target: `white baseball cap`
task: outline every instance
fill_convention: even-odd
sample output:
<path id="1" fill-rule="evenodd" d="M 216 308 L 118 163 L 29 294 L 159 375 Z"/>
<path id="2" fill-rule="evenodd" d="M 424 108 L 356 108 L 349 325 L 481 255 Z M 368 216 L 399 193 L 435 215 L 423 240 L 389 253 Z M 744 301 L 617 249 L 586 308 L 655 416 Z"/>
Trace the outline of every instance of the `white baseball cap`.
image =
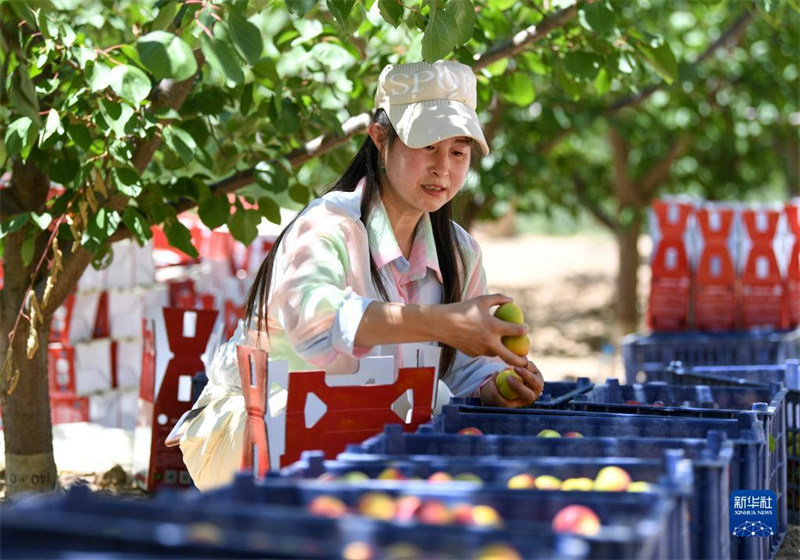
<path id="1" fill-rule="evenodd" d="M 381 72 L 375 97 L 375 107 L 384 109 L 402 142 L 412 148 L 421 148 L 445 139 L 460 136 L 469 137 L 477 141 L 485 155 L 489 153 L 489 148 L 482 131 L 480 121 L 475 111 L 477 104 L 477 82 L 471 67 L 457 62 L 439 60 L 432 64 L 424 62 L 396 65 L 387 65 Z"/>

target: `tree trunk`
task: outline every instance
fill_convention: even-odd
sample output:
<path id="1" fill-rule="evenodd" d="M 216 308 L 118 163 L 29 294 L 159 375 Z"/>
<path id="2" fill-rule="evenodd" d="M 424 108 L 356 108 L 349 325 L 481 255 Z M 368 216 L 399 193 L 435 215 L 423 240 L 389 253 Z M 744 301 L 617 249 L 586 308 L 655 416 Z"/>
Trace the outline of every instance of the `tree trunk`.
<path id="1" fill-rule="evenodd" d="M 641 227 L 641 221 L 637 218 L 627 227 L 618 227 L 616 231 L 619 264 L 617 278 L 617 327 L 619 336 L 637 331 L 638 321 L 638 308 L 637 304 L 639 256 L 638 243 Z"/>
<path id="2" fill-rule="evenodd" d="M 5 445 L 6 477 L 6 495 L 11 497 L 22 492 L 35 492 L 51 491 L 57 487 L 57 473 L 54 459 L 47 370 L 47 341 L 49 337 L 50 323 L 47 319 L 37 328 L 40 346 L 31 360 L 26 358 L 26 345 L 30 326 L 27 319 L 21 319 L 17 327 L 13 342 L 14 360 L 19 369 L 19 376 L 15 386 L 6 387 L 6 391 L 2 391 L 2 410 Z M 2 292 L 0 319 L 0 351 L 4 357 L 9 347 L 8 335 L 12 330 L 26 293 L 25 288 L 12 290 L 7 285 Z"/>

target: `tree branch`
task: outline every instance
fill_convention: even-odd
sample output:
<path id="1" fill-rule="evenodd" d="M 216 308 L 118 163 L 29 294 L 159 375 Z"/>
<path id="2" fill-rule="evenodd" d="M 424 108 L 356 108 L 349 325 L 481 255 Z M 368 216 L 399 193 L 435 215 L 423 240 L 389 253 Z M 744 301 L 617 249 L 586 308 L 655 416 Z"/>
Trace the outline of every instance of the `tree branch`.
<path id="1" fill-rule="evenodd" d="M 614 233 L 617 229 L 617 224 L 605 210 L 589 198 L 587 194 L 587 188 L 586 184 L 578 174 L 573 172 L 572 177 L 576 195 L 582 203 L 591 213 L 597 220 Z"/>
<path id="2" fill-rule="evenodd" d="M 160 81 L 152 93 L 151 110 L 166 108 L 177 110 L 182 106 L 196 79 L 196 74 L 189 78 L 180 82 L 166 79 Z M 135 146 L 132 161 L 133 165 L 141 175 L 149 164 L 162 141 L 161 135 L 155 135 L 151 138 L 138 141 Z M 205 60 L 202 52 L 198 50 L 194 53 L 198 68 L 202 67 Z"/>
<path id="3" fill-rule="evenodd" d="M 473 70 L 477 71 L 499 60 L 515 56 L 530 46 L 543 38 L 553 30 L 563 26 L 577 15 L 577 5 L 573 5 L 543 19 L 538 25 L 533 25 L 518 33 L 509 41 L 493 48 L 480 55 L 476 55 Z"/>
<path id="4" fill-rule="evenodd" d="M 683 134 L 678 140 L 673 143 L 668 152 L 657 164 L 652 167 L 640 182 L 640 190 L 644 200 L 650 200 L 658 185 L 665 180 L 674 161 L 683 155 L 691 144 L 691 136 L 688 134 Z"/>
<path id="5" fill-rule="evenodd" d="M 612 147 L 612 155 L 614 178 L 614 183 L 618 200 L 620 207 L 632 206 L 636 208 L 641 208 L 644 203 L 630 176 L 628 168 L 628 163 L 629 147 L 627 142 L 620 132 L 612 124 L 609 128 L 609 141 Z"/>

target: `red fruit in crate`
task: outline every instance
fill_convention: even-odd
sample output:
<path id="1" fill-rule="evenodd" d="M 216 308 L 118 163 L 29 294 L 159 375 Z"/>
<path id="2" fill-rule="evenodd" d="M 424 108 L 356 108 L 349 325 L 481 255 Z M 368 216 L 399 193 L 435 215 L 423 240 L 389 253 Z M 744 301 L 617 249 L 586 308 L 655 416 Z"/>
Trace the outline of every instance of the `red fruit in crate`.
<path id="1" fill-rule="evenodd" d="M 450 524 L 453 520 L 453 516 L 451 511 L 441 500 L 432 499 L 424 501 L 418 510 L 416 517 L 419 522 L 428 524 L 439 525 Z"/>
<path id="2" fill-rule="evenodd" d="M 574 431 L 569 431 L 571 432 L 566 432 L 563 437 L 568 438 L 580 438 L 584 437 L 582 433 Z"/>
<path id="3" fill-rule="evenodd" d="M 431 474 L 428 478 L 428 482 L 435 483 L 451 482 L 453 479 L 451 475 L 442 471 L 438 471 Z"/>
<path id="4" fill-rule="evenodd" d="M 630 399 L 632 400 L 626 400 L 624 404 L 629 405 L 639 405 L 643 404 L 639 401 L 635 400 Z"/>
<path id="5" fill-rule="evenodd" d="M 465 427 L 457 432 L 457 434 L 462 435 L 483 435 L 483 432 L 479 429 L 475 427 Z"/>
<path id="6" fill-rule="evenodd" d="M 587 536 L 596 535 L 600 530 L 601 525 L 600 520 L 596 513 L 591 508 L 581 505 L 573 504 L 562 508 L 554 517 L 552 521 L 552 528 L 555 533 L 570 533 Z"/>
<path id="7" fill-rule="evenodd" d="M 472 505 L 467 503 L 459 503 L 454 505 L 451 511 L 454 523 L 461 525 L 469 526 L 474 524 L 473 509 Z"/>
<path id="8" fill-rule="evenodd" d="M 651 403 L 652 406 L 662 407 L 666 405 L 665 404 L 664 402 L 660 400 L 656 400 Z"/>
<path id="9" fill-rule="evenodd" d="M 309 503 L 308 510 L 312 515 L 335 518 L 340 517 L 347 513 L 348 509 L 345 503 L 337 497 L 323 494 L 316 497 Z"/>
<path id="10" fill-rule="evenodd" d="M 413 520 L 415 518 L 416 514 L 422 503 L 421 499 L 416 496 L 410 495 L 398 497 L 395 503 L 395 520 L 406 522 Z"/>

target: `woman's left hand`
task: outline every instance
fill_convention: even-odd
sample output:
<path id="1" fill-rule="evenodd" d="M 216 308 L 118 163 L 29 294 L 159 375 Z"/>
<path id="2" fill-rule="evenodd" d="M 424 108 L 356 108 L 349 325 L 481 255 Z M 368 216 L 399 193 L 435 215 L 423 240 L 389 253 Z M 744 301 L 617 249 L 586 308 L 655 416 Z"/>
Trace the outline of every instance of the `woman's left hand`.
<path id="1" fill-rule="evenodd" d="M 492 373 L 491 380 L 483 385 L 480 391 L 481 399 L 484 405 L 517 408 L 526 406 L 536 401 L 542 393 L 544 386 L 543 376 L 537 367 L 532 361 L 528 361 L 526 367 L 515 367 L 514 371 L 522 378 L 522 383 L 511 375 L 507 379 L 509 386 L 518 396 L 515 400 L 507 400 L 500 394 L 496 384 L 496 379 L 499 372 Z"/>

